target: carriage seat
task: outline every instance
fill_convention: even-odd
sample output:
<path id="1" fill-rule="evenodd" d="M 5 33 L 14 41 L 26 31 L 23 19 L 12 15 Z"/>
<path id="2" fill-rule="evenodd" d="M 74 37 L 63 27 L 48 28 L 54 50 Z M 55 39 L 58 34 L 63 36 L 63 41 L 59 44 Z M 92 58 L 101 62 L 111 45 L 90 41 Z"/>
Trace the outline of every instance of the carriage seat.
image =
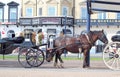
<path id="1" fill-rule="evenodd" d="M 24 41 L 24 37 L 20 36 L 19 37 L 7 38 L 3 38 L 3 40 L 10 42 L 17 43 L 18 43 L 18 44 L 23 42 Z"/>
<path id="2" fill-rule="evenodd" d="M 115 42 L 120 42 L 120 35 L 116 35 L 112 36 L 111 40 L 114 42 L 117 41 Z"/>

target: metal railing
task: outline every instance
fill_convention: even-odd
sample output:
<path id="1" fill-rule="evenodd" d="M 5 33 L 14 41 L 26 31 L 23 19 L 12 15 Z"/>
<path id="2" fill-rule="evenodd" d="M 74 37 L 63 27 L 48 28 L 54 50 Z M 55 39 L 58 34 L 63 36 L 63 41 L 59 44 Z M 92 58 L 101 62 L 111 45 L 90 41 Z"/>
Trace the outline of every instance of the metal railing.
<path id="1" fill-rule="evenodd" d="M 91 26 L 120 26 L 120 19 L 91 19 Z M 9 25 L 10 24 L 15 24 L 16 25 L 20 23 L 20 20 L 18 19 L 3 19 L 5 20 L 0 19 L 0 24 L 4 24 L 2 25 L 7 24 Z M 85 26 L 87 22 L 87 20 L 85 19 L 76 19 L 75 18 L 74 25 L 79 26 Z M 32 18 L 31 19 L 32 21 Z"/>
<path id="2" fill-rule="evenodd" d="M 98 26 L 98 25 L 102 26 L 106 25 L 107 26 L 112 26 L 110 25 L 115 26 L 119 26 L 120 24 L 120 19 L 91 19 L 91 25 L 94 26 Z M 87 20 L 85 19 L 75 19 L 75 23 L 73 24 L 80 26 L 85 26 L 87 22 Z"/>

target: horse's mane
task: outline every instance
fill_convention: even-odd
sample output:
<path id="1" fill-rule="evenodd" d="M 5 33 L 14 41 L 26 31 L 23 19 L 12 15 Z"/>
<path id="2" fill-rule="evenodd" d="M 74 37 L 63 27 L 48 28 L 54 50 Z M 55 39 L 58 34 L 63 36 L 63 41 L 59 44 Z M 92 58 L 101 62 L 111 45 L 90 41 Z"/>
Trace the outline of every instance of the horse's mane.
<path id="1" fill-rule="evenodd" d="M 93 34 L 97 34 L 101 31 L 95 31 L 97 30 L 93 31 L 91 31 L 89 32 Z"/>

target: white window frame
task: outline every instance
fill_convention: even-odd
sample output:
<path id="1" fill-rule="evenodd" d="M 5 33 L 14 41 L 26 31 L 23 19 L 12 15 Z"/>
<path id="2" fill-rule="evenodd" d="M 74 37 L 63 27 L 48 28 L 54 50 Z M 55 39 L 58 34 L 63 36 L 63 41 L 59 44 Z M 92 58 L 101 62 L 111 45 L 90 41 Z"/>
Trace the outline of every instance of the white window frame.
<path id="1" fill-rule="evenodd" d="M 56 16 L 57 14 L 57 10 L 56 6 L 48 6 L 48 16 Z M 50 15 L 49 9 L 54 7 L 55 11 L 55 15 Z"/>
<path id="2" fill-rule="evenodd" d="M 62 9 L 62 14 L 63 16 L 67 16 L 69 11 L 67 6 L 63 6 Z M 64 8 L 68 10 L 67 11 L 66 15 L 64 15 Z"/>
<path id="3" fill-rule="evenodd" d="M 39 7 L 38 12 L 39 17 L 40 15 L 41 17 L 43 15 L 43 9 L 42 7 Z M 42 9 L 41 14 L 42 12 L 41 16 L 40 13 L 40 8 Z"/>
<path id="4" fill-rule="evenodd" d="M 4 12 L 3 8 L 0 8 L 1 9 L 1 13 L 2 13 L 0 17 L 0 22 L 3 22 L 4 20 L 4 13 L 2 12 Z"/>
<path id="5" fill-rule="evenodd" d="M 98 13 L 98 19 L 106 19 L 106 12 L 102 12 L 104 13 Z M 105 18 L 104 16 L 105 13 Z M 99 17 L 99 15 L 100 15 L 100 16 Z"/>
<path id="6" fill-rule="evenodd" d="M 85 7 L 81 7 L 80 10 L 81 15 L 80 16 L 81 19 L 87 19 L 87 8 Z M 85 13 L 83 13 L 83 8 L 85 11 Z M 83 14 L 84 14 L 84 15 L 83 16 Z"/>
<path id="7" fill-rule="evenodd" d="M 17 19 L 17 8 L 15 6 L 14 8 L 10 8 L 10 14 L 9 12 L 10 16 L 10 20 L 13 19 Z M 16 13 L 16 17 L 14 18 L 12 18 L 11 13 Z"/>
<path id="8" fill-rule="evenodd" d="M 116 13 L 116 19 L 120 19 L 120 13 Z"/>
<path id="9" fill-rule="evenodd" d="M 26 9 L 26 15 L 24 16 L 32 17 L 33 15 L 33 8 L 29 7 L 27 8 Z M 32 11 L 32 15 L 31 16 L 27 15 L 27 9 L 31 9 Z"/>

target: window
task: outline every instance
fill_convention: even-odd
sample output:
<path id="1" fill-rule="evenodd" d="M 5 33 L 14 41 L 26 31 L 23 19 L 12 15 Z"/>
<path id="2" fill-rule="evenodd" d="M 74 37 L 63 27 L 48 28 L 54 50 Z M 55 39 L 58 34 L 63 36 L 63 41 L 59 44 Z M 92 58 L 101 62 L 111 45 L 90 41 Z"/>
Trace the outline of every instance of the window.
<path id="1" fill-rule="evenodd" d="M 47 33 L 52 34 L 56 34 L 56 29 L 47 29 Z"/>
<path id="2" fill-rule="evenodd" d="M 71 30 L 69 29 L 64 29 L 62 30 L 64 35 L 65 33 L 68 34 L 72 34 Z"/>
<path id="3" fill-rule="evenodd" d="M 1 31 L 0 33 L 0 40 L 1 38 Z"/>
<path id="4" fill-rule="evenodd" d="M 63 16 L 67 16 L 68 10 L 68 9 L 65 5 L 62 9 L 62 14 Z"/>
<path id="5" fill-rule="evenodd" d="M 3 16 L 4 12 L 3 14 L 3 8 L 0 8 L 0 22 L 3 22 L 4 20 L 4 14 Z"/>
<path id="6" fill-rule="evenodd" d="M 17 16 L 17 8 L 13 7 L 8 10 L 10 10 L 9 15 L 9 22 L 16 22 Z"/>
<path id="7" fill-rule="evenodd" d="M 39 8 L 39 14 L 37 15 L 42 16 L 42 8 Z"/>
<path id="8" fill-rule="evenodd" d="M 49 7 L 48 8 L 48 16 L 56 16 L 56 11 L 55 7 L 51 6 Z"/>
<path id="9" fill-rule="evenodd" d="M 118 31 L 115 33 L 120 35 L 120 31 Z"/>
<path id="10" fill-rule="evenodd" d="M 98 15 L 98 19 L 106 19 L 106 13 L 99 13 Z"/>
<path id="11" fill-rule="evenodd" d="M 80 18 L 82 19 L 86 19 L 87 17 L 87 8 L 83 7 L 81 9 L 81 17 Z"/>
<path id="12" fill-rule="evenodd" d="M 31 8 L 26 8 L 26 16 L 31 17 L 33 16 L 33 9 Z"/>
<path id="13" fill-rule="evenodd" d="M 117 13 L 117 19 L 120 19 L 120 13 Z"/>
<path id="14" fill-rule="evenodd" d="M 8 15 L 8 22 L 16 22 L 16 21 L 18 18 L 18 6 L 19 4 L 13 1 L 7 4 L 9 6 Z"/>
<path id="15" fill-rule="evenodd" d="M 3 22 L 4 20 L 4 8 L 5 4 L 0 2 L 0 22 Z"/>
<path id="16" fill-rule="evenodd" d="M 16 37 L 15 36 L 15 34 L 14 30 L 9 30 L 7 33 L 7 37 L 10 38 Z"/>

